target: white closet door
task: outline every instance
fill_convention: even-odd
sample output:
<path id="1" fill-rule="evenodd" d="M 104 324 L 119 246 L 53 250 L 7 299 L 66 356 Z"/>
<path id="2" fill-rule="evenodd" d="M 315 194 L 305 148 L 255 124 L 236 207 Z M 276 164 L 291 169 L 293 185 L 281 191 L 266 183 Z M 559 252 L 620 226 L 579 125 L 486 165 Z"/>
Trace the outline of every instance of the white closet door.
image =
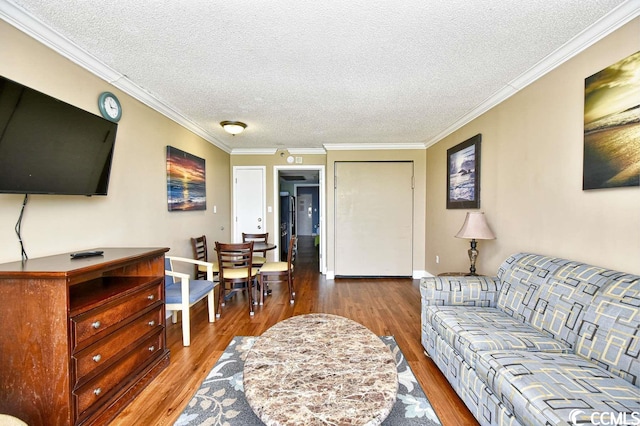
<path id="1" fill-rule="evenodd" d="M 336 189 L 335 194 L 335 276 L 412 276 L 413 192 L 413 162 L 335 162 Z"/>

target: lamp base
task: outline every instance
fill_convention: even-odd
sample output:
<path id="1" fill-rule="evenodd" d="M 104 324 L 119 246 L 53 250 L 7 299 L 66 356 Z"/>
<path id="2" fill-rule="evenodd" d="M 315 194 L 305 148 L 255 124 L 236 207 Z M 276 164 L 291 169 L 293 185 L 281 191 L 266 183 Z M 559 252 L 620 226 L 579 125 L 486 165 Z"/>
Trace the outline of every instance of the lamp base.
<path id="1" fill-rule="evenodd" d="M 471 247 L 468 251 L 468 255 L 470 260 L 470 276 L 476 276 L 476 270 L 475 265 L 478 254 L 479 253 L 477 249 L 477 241 L 474 239 L 472 239 L 470 245 L 471 243 Z"/>

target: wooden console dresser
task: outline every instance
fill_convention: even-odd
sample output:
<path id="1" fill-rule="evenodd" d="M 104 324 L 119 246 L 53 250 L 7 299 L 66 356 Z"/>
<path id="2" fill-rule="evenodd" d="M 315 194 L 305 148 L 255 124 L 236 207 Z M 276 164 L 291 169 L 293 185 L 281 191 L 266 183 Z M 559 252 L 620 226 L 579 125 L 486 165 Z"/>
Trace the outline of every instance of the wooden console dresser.
<path id="1" fill-rule="evenodd" d="M 72 259 L 69 253 L 9 263 L 0 264 L 0 413 L 16 416 L 31 426 L 46 425 L 92 425 L 107 424 L 150 382 L 169 364 L 169 353 L 166 346 L 166 324 L 164 300 L 164 255 L 167 248 L 104 248 L 101 256 Z"/>

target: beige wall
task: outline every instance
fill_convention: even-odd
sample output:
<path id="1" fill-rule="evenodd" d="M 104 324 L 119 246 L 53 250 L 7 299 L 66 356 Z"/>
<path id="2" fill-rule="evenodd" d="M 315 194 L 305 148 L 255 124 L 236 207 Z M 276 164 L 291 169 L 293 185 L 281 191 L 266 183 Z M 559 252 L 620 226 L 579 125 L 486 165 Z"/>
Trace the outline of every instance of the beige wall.
<path id="1" fill-rule="evenodd" d="M 346 151 L 340 150 L 332 150 L 327 153 L 327 259 L 329 275 L 335 271 L 335 258 L 334 233 L 335 229 L 334 216 L 334 172 L 335 162 L 344 161 L 412 161 L 414 165 L 414 172 L 415 186 L 414 190 L 413 233 L 414 237 L 413 244 L 413 266 L 414 276 L 422 276 L 425 269 L 424 261 L 425 257 L 424 249 L 425 245 L 425 210 L 426 206 L 425 193 L 426 166 L 424 149 L 409 149 L 405 150 Z"/>
<path id="2" fill-rule="evenodd" d="M 327 244 L 327 272 L 329 277 L 333 274 L 335 262 L 334 231 L 334 162 L 339 161 L 413 161 L 416 184 L 414 194 L 414 232 L 413 253 L 414 271 L 418 276 L 424 271 L 425 245 L 425 232 L 424 228 L 425 218 L 425 151 L 418 149 L 410 150 L 355 150 L 351 151 L 335 150 L 328 151 L 326 155 L 302 155 L 304 166 L 325 166 L 326 180 L 326 191 L 325 198 L 326 202 Z M 279 153 L 271 155 L 232 155 L 231 160 L 232 167 L 237 166 L 266 166 L 267 205 L 272 207 L 274 198 L 273 166 L 287 166 L 286 157 L 281 157 Z M 268 232 L 273 233 L 273 213 L 267 213 Z"/>
<path id="3" fill-rule="evenodd" d="M 640 49 L 640 20 L 637 19 L 429 149 L 425 150 L 330 151 L 325 155 L 303 155 L 303 165 L 326 165 L 327 191 L 327 260 L 329 272 L 333 271 L 333 169 L 335 161 L 414 160 L 416 180 L 414 215 L 414 271 L 438 272 L 468 270 L 467 241 L 453 238 L 464 218 L 465 210 L 446 210 L 445 201 L 446 149 L 478 133 L 482 133 L 482 208 L 499 239 L 480 242 L 479 273 L 492 273 L 509 253 L 526 250 L 567 257 L 640 274 L 640 189 L 634 188 L 588 191 L 581 190 L 582 166 L 582 127 L 584 78 Z M 190 254 L 188 237 L 205 233 L 210 241 L 230 239 L 232 165 L 267 165 L 267 204 L 273 204 L 273 165 L 287 166 L 280 154 L 243 156 L 227 154 L 8 25 L 0 21 L 0 74 L 96 114 L 98 93 L 109 89 L 118 95 L 125 112 L 119 126 L 110 188 L 108 197 L 31 196 L 23 221 L 22 234 L 29 257 L 102 246 L 168 246 L 173 254 Z M 200 212 L 167 212 L 166 198 L 165 145 L 171 145 L 206 159 L 208 210 Z M 0 194 L 0 262 L 17 260 L 21 257 L 14 227 L 20 212 L 23 196 Z M 274 218 L 266 218 L 270 233 Z"/>
<path id="4" fill-rule="evenodd" d="M 265 220 L 267 224 L 267 230 L 270 234 L 270 242 L 278 242 L 271 237 L 273 235 L 279 235 L 279 230 L 274 230 L 274 225 L 275 221 L 274 216 L 278 211 L 276 205 L 274 205 L 275 199 L 274 189 L 275 185 L 274 167 L 288 167 L 295 168 L 301 166 L 325 166 L 326 162 L 326 155 L 312 154 L 301 155 L 296 153 L 295 157 L 302 157 L 302 163 L 294 164 L 287 163 L 286 159 L 289 154 L 287 153 L 283 156 L 280 154 L 282 150 L 273 154 L 255 155 L 244 155 L 233 154 L 231 157 L 231 175 L 233 172 L 233 167 L 242 166 L 264 166 L 266 169 L 266 205 L 271 208 L 271 212 L 267 212 L 267 216 Z"/>
<path id="5" fill-rule="evenodd" d="M 481 190 L 481 207 L 497 237 L 496 241 L 479 241 L 478 273 L 494 274 L 502 261 L 513 252 L 529 251 L 572 259 L 628 272 L 640 273 L 640 187 L 582 191 L 584 79 L 640 49 L 640 19 L 636 19 L 427 150 L 427 171 L 426 265 L 429 272 L 435 274 L 447 271 L 469 271 L 469 262 L 466 251 L 470 241 L 453 238 L 464 221 L 466 210 L 446 210 L 446 150 L 478 133 L 482 134 Z M 435 256 L 440 256 L 440 263 L 436 265 Z"/>
<path id="6" fill-rule="evenodd" d="M 102 197 L 31 195 L 22 221 L 22 235 L 29 258 L 56 253 L 108 246 L 155 246 L 170 247 L 172 254 L 191 255 L 189 237 L 204 234 L 211 240 L 229 238 L 230 187 L 229 154 L 221 150 L 66 59 L 4 22 L 0 20 L 0 75 L 4 76 L 98 115 L 97 98 L 102 91 L 112 91 L 118 96 L 123 107 L 123 116 L 119 124 L 108 196 Z M 167 212 L 165 151 L 168 144 L 205 159 L 207 180 L 207 210 L 195 212 Z M 20 260 L 20 250 L 14 227 L 19 216 L 23 195 L 0 194 L 0 262 Z M 213 214 L 213 205 L 217 206 L 217 214 Z"/>

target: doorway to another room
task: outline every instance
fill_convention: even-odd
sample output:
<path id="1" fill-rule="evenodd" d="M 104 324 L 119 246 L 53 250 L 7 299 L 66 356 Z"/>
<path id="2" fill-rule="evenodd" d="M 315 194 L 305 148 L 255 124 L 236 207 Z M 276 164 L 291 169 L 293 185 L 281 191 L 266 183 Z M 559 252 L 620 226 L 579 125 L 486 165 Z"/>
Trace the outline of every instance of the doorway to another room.
<path id="1" fill-rule="evenodd" d="M 274 192 L 275 196 L 274 203 L 275 208 L 273 229 L 279 230 L 281 240 L 279 246 L 284 251 L 292 234 L 305 241 L 305 246 L 313 245 L 317 256 L 319 270 L 322 274 L 326 274 L 326 265 L 325 258 L 326 246 L 324 232 L 325 202 L 324 198 L 325 190 L 324 166 L 274 166 Z"/>

